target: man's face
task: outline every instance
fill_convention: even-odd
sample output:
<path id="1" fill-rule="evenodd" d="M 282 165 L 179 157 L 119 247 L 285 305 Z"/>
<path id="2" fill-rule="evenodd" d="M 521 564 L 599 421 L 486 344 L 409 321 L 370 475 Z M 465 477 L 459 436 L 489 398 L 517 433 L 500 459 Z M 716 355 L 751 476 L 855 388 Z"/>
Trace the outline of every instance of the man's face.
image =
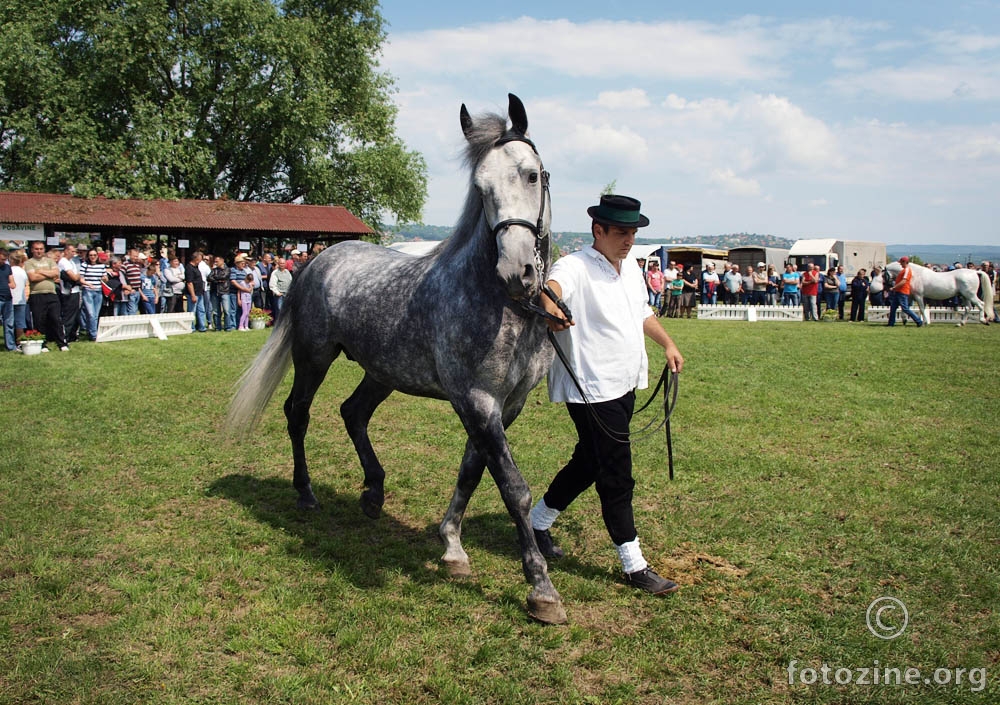
<path id="1" fill-rule="evenodd" d="M 595 248 L 604 255 L 609 261 L 616 262 L 626 258 L 635 242 L 637 228 L 626 228 L 619 226 L 608 226 L 597 224 L 594 229 L 595 243 Z"/>
<path id="2" fill-rule="evenodd" d="M 77 256 L 77 250 L 75 246 L 70 245 L 65 248 L 64 255 L 65 259 L 71 259 Z"/>
<path id="3" fill-rule="evenodd" d="M 45 247 L 43 243 L 37 242 L 32 244 L 31 249 L 32 256 L 36 258 L 40 258 L 44 256 L 45 252 Z"/>
<path id="4" fill-rule="evenodd" d="M 0 266 L 6 264 L 8 257 L 8 256 L 7 252 L 1 251 L 0 252 Z"/>

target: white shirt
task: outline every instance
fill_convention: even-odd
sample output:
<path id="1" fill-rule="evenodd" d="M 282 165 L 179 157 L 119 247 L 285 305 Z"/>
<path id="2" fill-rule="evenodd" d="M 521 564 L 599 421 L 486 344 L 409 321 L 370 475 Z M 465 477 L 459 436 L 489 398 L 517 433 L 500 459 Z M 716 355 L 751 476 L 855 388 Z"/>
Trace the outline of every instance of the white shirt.
<path id="1" fill-rule="evenodd" d="M 644 277 L 635 260 L 630 258 L 620 261 L 621 275 L 603 255 L 590 246 L 564 257 L 554 264 L 548 279 L 556 281 L 562 289 L 562 297 L 569 308 L 576 325 L 555 334 L 590 402 L 602 402 L 619 398 L 633 389 L 645 389 L 648 385 L 648 365 L 643 328 L 644 320 L 654 312 L 649 307 Z M 551 402 L 585 402 L 561 361 L 556 356 L 548 376 L 548 389 Z"/>
<path id="2" fill-rule="evenodd" d="M 68 271 L 79 275 L 79 268 L 74 260 L 63 257 L 58 260 L 58 268 L 60 272 Z M 60 292 L 64 295 L 79 293 L 81 289 L 79 285 L 68 286 L 60 277 Z"/>
<path id="3" fill-rule="evenodd" d="M 202 276 L 205 286 L 205 291 L 208 292 L 209 285 L 208 282 L 208 277 L 212 270 L 211 266 L 203 259 L 198 263 L 198 268 Z"/>
<path id="4" fill-rule="evenodd" d="M 28 280 L 27 274 L 23 267 L 15 265 L 11 267 L 15 283 L 15 288 L 11 289 L 13 305 L 22 305 L 26 303 L 25 291 Z"/>
<path id="5" fill-rule="evenodd" d="M 679 275 L 678 271 L 675 267 L 670 267 L 664 271 L 665 279 L 666 282 L 671 282 L 676 279 Z"/>

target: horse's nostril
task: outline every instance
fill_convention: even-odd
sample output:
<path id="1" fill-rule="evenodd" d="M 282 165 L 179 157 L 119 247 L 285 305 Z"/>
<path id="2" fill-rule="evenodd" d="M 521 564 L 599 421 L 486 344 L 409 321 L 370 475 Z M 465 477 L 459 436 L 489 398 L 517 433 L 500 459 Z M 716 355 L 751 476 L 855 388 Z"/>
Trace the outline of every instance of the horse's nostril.
<path id="1" fill-rule="evenodd" d="M 526 281 L 530 281 L 534 279 L 535 273 L 535 269 L 533 265 L 527 264 L 524 268 L 523 279 Z"/>

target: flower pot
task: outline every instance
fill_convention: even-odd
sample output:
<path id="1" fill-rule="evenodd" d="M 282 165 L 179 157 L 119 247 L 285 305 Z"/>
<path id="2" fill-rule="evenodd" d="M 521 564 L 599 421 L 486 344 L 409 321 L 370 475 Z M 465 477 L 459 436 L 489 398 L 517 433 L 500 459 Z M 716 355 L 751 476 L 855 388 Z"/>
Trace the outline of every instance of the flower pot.
<path id="1" fill-rule="evenodd" d="M 262 329 L 266 327 L 267 320 L 262 319 L 252 319 L 249 323 L 251 329 Z"/>
<path id="2" fill-rule="evenodd" d="M 30 341 L 22 341 L 21 348 L 24 355 L 37 355 L 42 353 L 43 340 L 32 340 Z"/>

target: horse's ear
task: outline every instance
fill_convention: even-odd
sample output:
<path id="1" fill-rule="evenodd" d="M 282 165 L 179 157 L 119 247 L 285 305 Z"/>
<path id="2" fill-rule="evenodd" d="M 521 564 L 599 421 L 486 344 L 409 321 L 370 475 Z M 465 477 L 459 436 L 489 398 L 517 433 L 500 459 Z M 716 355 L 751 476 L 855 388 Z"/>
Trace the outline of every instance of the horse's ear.
<path id="1" fill-rule="evenodd" d="M 473 131 L 473 121 L 464 103 L 462 103 L 460 111 L 460 122 L 463 132 L 468 139 Z"/>
<path id="2" fill-rule="evenodd" d="M 511 93 L 509 96 L 509 103 L 508 114 L 511 120 L 512 128 L 514 132 L 523 136 L 527 133 L 528 126 L 528 122 L 525 109 L 520 99 L 515 95 Z"/>

